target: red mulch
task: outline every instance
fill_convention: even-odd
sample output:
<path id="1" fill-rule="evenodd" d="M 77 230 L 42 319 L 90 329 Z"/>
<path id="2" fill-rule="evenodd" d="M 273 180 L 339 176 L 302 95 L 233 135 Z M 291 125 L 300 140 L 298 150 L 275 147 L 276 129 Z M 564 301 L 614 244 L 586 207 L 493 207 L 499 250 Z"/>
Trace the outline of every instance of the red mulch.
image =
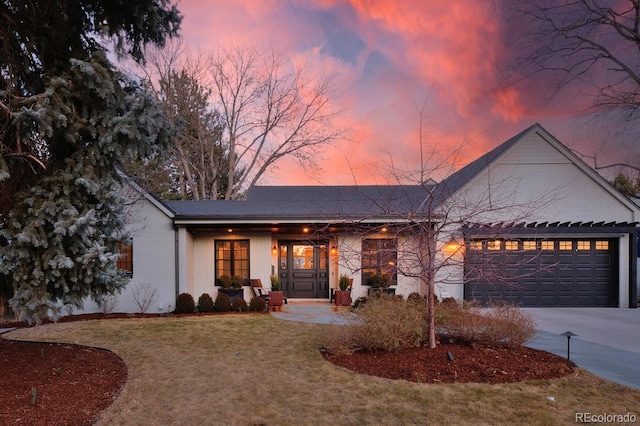
<path id="1" fill-rule="evenodd" d="M 127 368 L 121 358 L 109 351 L 77 345 L 10 341 L 0 338 L 0 424 L 57 425 L 89 425 L 95 422 L 99 414 L 115 400 L 127 379 Z M 328 361 L 357 372 L 392 379 L 399 379 L 424 383 L 449 383 L 458 382 L 505 383 L 533 379 L 550 379 L 568 375 L 571 371 L 564 358 L 545 352 L 523 347 L 509 349 L 442 343 L 435 349 L 413 348 L 387 353 L 356 352 L 351 355 L 322 354 Z M 110 318 L 151 317 L 157 314 L 89 314 L 63 317 L 60 322 Z M 25 327 L 25 323 L 1 323 L 0 328 Z M 453 361 L 448 361 L 447 352 L 453 354 Z M 34 402 L 32 399 L 32 389 L 36 390 Z"/>
<path id="2" fill-rule="evenodd" d="M 0 424 L 55 425 L 92 425 L 97 416 L 114 401 L 126 381 L 127 367 L 120 357 L 110 351 L 69 344 L 37 343 L 11 341 L 0 338 L 0 368 L 2 372 L 0 379 Z"/>
<path id="3" fill-rule="evenodd" d="M 492 348 L 484 346 L 474 346 L 451 343 L 441 343 L 434 350 L 426 347 L 405 349 L 393 352 L 355 352 L 351 355 L 322 353 L 325 359 L 337 365 L 356 372 L 391 379 L 398 379 L 423 383 L 506 383 L 536 379 L 549 379 L 562 377 L 571 373 L 573 369 L 568 367 L 565 359 L 550 353 L 521 346 L 513 348 Z M 447 352 L 451 353 L 453 361 L 448 360 Z"/>

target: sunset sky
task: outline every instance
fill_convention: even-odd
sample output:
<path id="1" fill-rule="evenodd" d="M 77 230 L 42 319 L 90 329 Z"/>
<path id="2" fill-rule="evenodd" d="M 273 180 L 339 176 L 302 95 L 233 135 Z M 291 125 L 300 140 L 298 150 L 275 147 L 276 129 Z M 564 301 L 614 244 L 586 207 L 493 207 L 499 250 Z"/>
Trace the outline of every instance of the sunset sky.
<path id="1" fill-rule="evenodd" d="M 548 101 L 544 79 L 514 88 L 504 86 L 505 69 L 516 52 L 510 51 L 510 40 L 517 36 L 492 0 L 459 1 L 441 0 L 179 0 L 178 7 L 184 16 L 181 33 L 185 45 L 191 50 L 207 53 L 224 46 L 242 43 L 255 43 L 285 51 L 294 65 L 302 64 L 317 73 L 331 72 L 336 75 L 343 91 L 337 106 L 345 111 L 341 118 L 352 129 L 351 138 L 338 146 L 327 149 L 321 162 L 322 168 L 313 176 L 291 163 L 281 163 L 277 171 L 261 181 L 261 184 L 348 184 L 383 183 L 380 163 L 391 157 L 399 169 L 416 169 L 419 163 L 419 123 L 418 108 L 426 102 L 423 136 L 428 151 L 434 148 L 443 156 L 462 146 L 454 167 L 459 168 L 537 121 L 567 145 L 587 155 L 598 155 L 599 162 L 629 159 L 629 153 L 605 126 L 585 125 L 585 119 L 577 119 L 589 99 L 577 90 Z"/>

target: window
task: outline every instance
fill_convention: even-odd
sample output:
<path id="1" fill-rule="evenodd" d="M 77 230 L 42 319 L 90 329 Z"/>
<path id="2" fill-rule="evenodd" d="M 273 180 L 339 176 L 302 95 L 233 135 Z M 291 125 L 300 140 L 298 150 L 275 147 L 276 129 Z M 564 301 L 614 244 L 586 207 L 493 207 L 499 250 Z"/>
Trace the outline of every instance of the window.
<path id="1" fill-rule="evenodd" d="M 560 241 L 559 244 L 559 249 L 562 250 L 572 250 L 573 248 L 573 246 L 572 241 Z"/>
<path id="2" fill-rule="evenodd" d="M 132 245 L 127 245 L 120 243 L 116 243 L 116 246 L 120 254 L 118 258 L 116 263 L 117 269 L 131 275 L 133 274 L 133 266 Z"/>
<path id="3" fill-rule="evenodd" d="M 483 245 L 482 241 L 471 241 L 470 244 L 470 249 L 473 250 L 482 250 L 483 246 Z"/>
<path id="4" fill-rule="evenodd" d="M 392 284 L 396 282 L 397 246 L 397 239 L 364 239 L 362 242 L 362 283 L 367 284 L 372 275 L 388 275 Z"/>
<path id="5" fill-rule="evenodd" d="M 501 248 L 501 240 L 489 240 L 491 241 L 487 241 L 487 250 L 494 251 L 500 250 Z"/>
<path id="6" fill-rule="evenodd" d="M 590 250 L 591 248 L 591 242 L 589 241 L 578 241 L 577 244 L 577 250 Z"/>
<path id="7" fill-rule="evenodd" d="M 526 250 L 537 250 L 537 242 L 535 241 L 524 241 L 523 244 L 523 249 Z"/>
<path id="8" fill-rule="evenodd" d="M 505 250 L 514 251 L 518 250 L 518 241 L 506 241 L 505 244 Z"/>
<path id="9" fill-rule="evenodd" d="M 250 278 L 249 267 L 249 240 L 215 240 L 215 270 L 216 284 L 218 278 L 224 275 L 232 276 L 237 275 L 247 280 Z"/>
<path id="10" fill-rule="evenodd" d="M 607 241 L 596 241 L 596 250 L 608 250 L 609 248 L 609 242 Z"/>
<path id="11" fill-rule="evenodd" d="M 541 244 L 541 249 L 544 250 L 554 250 L 555 248 L 555 242 L 553 241 L 542 241 Z"/>

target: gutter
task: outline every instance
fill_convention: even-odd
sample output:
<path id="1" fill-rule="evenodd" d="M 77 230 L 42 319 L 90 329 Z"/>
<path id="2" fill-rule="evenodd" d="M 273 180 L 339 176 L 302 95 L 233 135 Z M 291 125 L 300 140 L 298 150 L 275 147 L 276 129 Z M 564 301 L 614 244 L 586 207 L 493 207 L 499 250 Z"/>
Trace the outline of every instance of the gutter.
<path id="1" fill-rule="evenodd" d="M 175 272 L 175 293 L 176 301 L 178 297 L 180 289 L 179 286 L 180 282 L 180 278 L 179 247 L 180 249 L 179 240 L 179 230 L 177 226 L 174 226 L 174 242 L 175 252 L 174 256 Z"/>

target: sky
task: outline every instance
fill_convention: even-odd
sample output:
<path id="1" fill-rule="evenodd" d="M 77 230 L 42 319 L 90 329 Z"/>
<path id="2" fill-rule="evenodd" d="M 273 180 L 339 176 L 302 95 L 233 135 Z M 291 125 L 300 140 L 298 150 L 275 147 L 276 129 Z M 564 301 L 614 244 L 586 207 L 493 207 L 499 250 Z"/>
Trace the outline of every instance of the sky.
<path id="1" fill-rule="evenodd" d="M 337 125 L 350 127 L 349 139 L 327 148 L 319 159 L 320 167 L 312 170 L 303 168 L 291 161 L 279 162 L 277 169 L 261 180 L 260 184 L 380 184 L 390 180 L 387 166 L 391 161 L 397 170 L 416 170 L 420 163 L 420 111 L 423 110 L 422 131 L 423 153 L 435 152 L 438 160 L 445 160 L 452 165 L 432 172 L 435 181 L 473 160 L 533 124 L 539 123 L 569 147 L 587 155 L 596 155 L 600 164 L 630 158 L 629 146 L 619 142 L 607 126 L 585 124 L 584 111 L 589 97 L 579 90 L 548 100 L 544 78 L 516 87 L 505 85 L 505 68 L 515 54 L 509 40 L 518 37 L 492 0 L 294 0 L 179 0 L 176 5 L 184 16 L 181 31 L 184 45 L 193 52 L 214 52 L 222 47 L 248 43 L 284 51 L 294 66 L 303 65 L 317 74 L 332 73 L 341 87 L 341 96 L 335 100 L 337 108 L 344 110 Z"/>

